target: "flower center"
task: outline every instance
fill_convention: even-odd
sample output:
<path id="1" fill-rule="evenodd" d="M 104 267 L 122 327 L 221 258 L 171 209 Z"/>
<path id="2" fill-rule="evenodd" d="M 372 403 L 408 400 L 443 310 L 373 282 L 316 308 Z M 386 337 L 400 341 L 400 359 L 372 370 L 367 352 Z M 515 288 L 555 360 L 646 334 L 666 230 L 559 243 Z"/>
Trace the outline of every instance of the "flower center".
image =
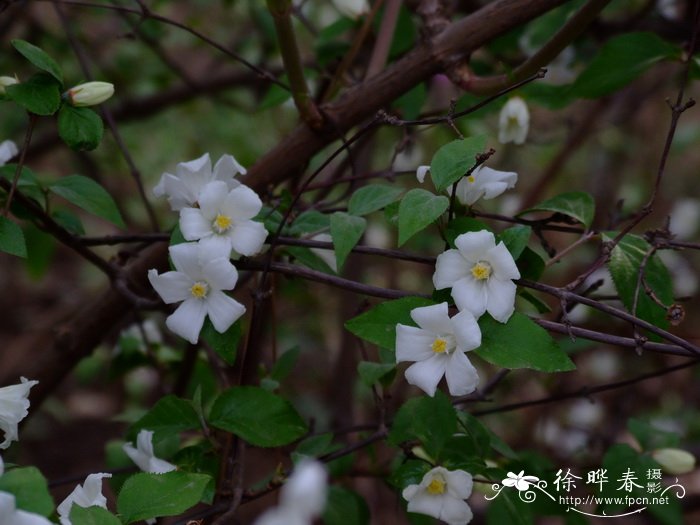
<path id="1" fill-rule="evenodd" d="M 488 262 L 480 261 L 472 267 L 471 272 L 474 278 L 478 280 L 485 280 L 489 278 L 491 274 L 492 270 L 491 266 Z"/>
<path id="2" fill-rule="evenodd" d="M 518 116 L 512 115 L 508 117 L 507 126 L 508 128 L 512 130 L 520 128 L 520 124 Z"/>
<path id="3" fill-rule="evenodd" d="M 198 299 L 204 298 L 208 294 L 209 288 L 208 283 L 198 281 L 193 284 L 190 290 L 192 296 Z"/>
<path id="4" fill-rule="evenodd" d="M 435 476 L 427 487 L 427 492 L 432 495 L 439 495 L 445 492 L 446 485 L 445 481 Z"/>
<path id="5" fill-rule="evenodd" d="M 447 349 L 447 341 L 444 339 L 439 337 L 434 340 L 434 341 L 431 346 L 432 351 L 435 353 L 444 353 Z"/>
<path id="6" fill-rule="evenodd" d="M 475 183 L 475 179 L 474 175 L 469 175 L 467 178 L 468 182 L 471 184 Z"/>
<path id="7" fill-rule="evenodd" d="M 217 214 L 217 215 L 213 222 L 213 229 L 219 234 L 223 233 L 229 229 L 232 225 L 233 220 L 229 216 L 221 214 Z"/>

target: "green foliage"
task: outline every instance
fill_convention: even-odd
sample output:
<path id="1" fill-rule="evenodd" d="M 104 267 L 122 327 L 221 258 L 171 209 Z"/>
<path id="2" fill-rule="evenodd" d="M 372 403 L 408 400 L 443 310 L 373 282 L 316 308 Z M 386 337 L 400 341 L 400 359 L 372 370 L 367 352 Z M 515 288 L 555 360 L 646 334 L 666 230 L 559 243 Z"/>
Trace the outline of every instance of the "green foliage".
<path id="1" fill-rule="evenodd" d="M 227 364 L 232 365 L 235 363 L 238 345 L 242 335 L 242 328 L 240 320 L 234 323 L 223 333 L 218 332 L 214 327 L 209 318 L 207 316 L 200 335 L 204 340 Z"/>
<path id="2" fill-rule="evenodd" d="M 199 502 L 205 489 L 212 477 L 202 474 L 174 471 L 163 474 L 140 473 L 128 478 L 122 487 L 117 500 L 117 509 L 125 525 L 138 521 L 158 517 L 179 515 Z"/>
<path id="3" fill-rule="evenodd" d="M 58 128 L 59 134 L 63 141 L 71 148 L 78 151 L 94 150 L 101 141 L 103 134 L 103 125 L 102 120 L 96 112 L 86 107 L 74 107 L 68 104 L 64 104 L 61 108 L 58 115 Z"/>
<path id="4" fill-rule="evenodd" d="M 486 146 L 486 135 L 480 135 L 463 139 L 455 140 L 441 147 L 434 156 L 431 163 L 430 172 L 433 183 L 438 192 L 445 190 L 450 185 L 455 183 L 476 165 L 476 156 L 484 151 Z"/>
<path id="5" fill-rule="evenodd" d="M 498 240 L 503 241 L 514 259 L 518 259 L 526 247 L 532 232 L 532 227 L 525 225 L 517 225 L 503 231 L 498 236 Z"/>
<path id="6" fill-rule="evenodd" d="M 20 227 L 8 218 L 0 216 L 0 251 L 25 258 L 27 257 L 27 248 L 24 235 Z"/>
<path id="7" fill-rule="evenodd" d="M 540 255 L 529 247 L 525 247 L 523 251 L 516 261 L 516 264 L 519 270 L 522 279 L 526 279 L 536 281 L 540 278 L 546 268 L 545 262 Z"/>
<path id="8" fill-rule="evenodd" d="M 40 206 L 43 201 L 43 196 L 42 185 L 34 173 L 30 169 L 25 166 L 23 166 L 17 181 L 17 189 L 25 196 L 35 200 Z M 17 164 L 7 164 L 7 165 L 0 167 L 0 176 L 11 182 L 14 180 L 15 173 L 17 168 Z"/>
<path id="9" fill-rule="evenodd" d="M 361 238 L 366 228 L 367 224 L 366 220 L 362 217 L 358 217 L 342 212 L 335 212 L 330 219 L 330 230 L 333 241 L 338 270 L 341 270 L 347 257 Z"/>
<path id="10" fill-rule="evenodd" d="M 290 233 L 293 235 L 300 235 L 304 234 L 315 233 L 329 228 L 330 224 L 330 219 L 328 215 L 319 212 L 315 210 L 309 210 L 300 214 L 293 222 L 290 228 Z"/>
<path id="11" fill-rule="evenodd" d="M 121 525 L 121 521 L 107 510 L 104 508 L 97 506 L 93 506 L 85 508 L 75 504 L 71 507 L 70 514 L 70 521 L 72 525 Z"/>
<path id="12" fill-rule="evenodd" d="M 301 347 L 295 346 L 280 355 L 274 364 L 270 373 L 270 377 L 278 382 L 284 380 L 292 371 L 298 360 L 301 351 Z"/>
<path id="13" fill-rule="evenodd" d="M 407 240 L 417 233 L 425 228 L 439 218 L 449 208 L 449 199 L 444 196 L 438 196 L 428 191 L 421 189 L 412 189 L 402 199 L 399 206 L 398 220 L 399 238 L 398 242 L 399 246 L 403 245 Z"/>
<path id="14" fill-rule="evenodd" d="M 369 509 L 364 499 L 356 493 L 350 490 L 337 486 L 330 486 L 328 492 L 326 508 L 323 514 L 323 520 L 325 525 L 368 525 L 370 522 L 370 514 Z"/>
<path id="15" fill-rule="evenodd" d="M 445 237 L 451 248 L 455 248 L 454 240 L 463 233 L 474 232 L 483 230 L 492 231 L 490 227 L 481 221 L 470 217 L 456 217 L 448 223 L 445 233 Z"/>
<path id="16" fill-rule="evenodd" d="M 631 434 L 637 439 L 643 450 L 650 451 L 660 448 L 677 448 L 680 444 L 680 437 L 677 433 L 664 431 L 643 420 L 635 418 L 630 418 L 627 423 L 627 427 Z"/>
<path id="17" fill-rule="evenodd" d="M 17 508 L 44 516 L 48 516 L 54 511 L 54 503 L 48 489 L 48 485 L 46 479 L 36 467 L 25 467 L 13 469 L 0 476 L 0 491 L 10 493 L 15 496 Z"/>
<path id="18" fill-rule="evenodd" d="M 61 102 L 59 85 L 55 79 L 50 75 L 43 73 L 38 73 L 21 83 L 5 87 L 7 96 L 31 113 L 38 115 L 45 116 L 52 115 L 59 109 Z"/>
<path id="19" fill-rule="evenodd" d="M 307 432 L 307 425 L 291 404 L 287 401 L 261 388 L 253 387 L 234 387 L 223 392 L 215 401 L 211 411 L 209 421 L 212 426 L 234 433 L 253 445 L 261 447 L 272 447 L 285 445 L 298 439 Z"/>
<path id="20" fill-rule="evenodd" d="M 110 194 L 100 185 L 92 179 L 78 175 L 71 175 L 63 178 L 48 185 L 48 189 L 53 193 L 62 197 L 73 204 L 88 212 L 104 219 L 119 227 L 124 228 L 125 226 L 116 204 Z"/>
<path id="21" fill-rule="evenodd" d="M 176 434 L 183 431 L 200 428 L 200 420 L 192 402 L 173 395 L 169 395 L 162 398 L 145 414 L 131 426 L 127 435 L 130 440 L 134 439 L 140 430 L 145 429 L 153 431 L 157 434 L 168 435 Z"/>
<path id="22" fill-rule="evenodd" d="M 547 211 L 564 214 L 573 218 L 587 227 L 585 228 L 590 228 L 594 217 L 595 209 L 595 203 L 592 196 L 586 192 L 575 191 L 571 192 L 566 192 L 544 201 L 533 207 L 519 213 L 518 215 L 522 215 L 530 212 L 541 211 Z"/>
<path id="23" fill-rule="evenodd" d="M 536 324 L 525 315 L 515 312 L 506 324 L 501 324 L 486 314 L 479 319 L 479 323 L 482 333 L 482 345 L 473 352 L 489 362 L 498 366 L 511 369 L 520 368 L 529 368 L 545 372 L 561 372 L 573 370 L 575 366 L 569 358 L 560 348 L 556 341 L 542 328 Z"/>
<path id="24" fill-rule="evenodd" d="M 380 184 L 372 184 L 363 187 L 354 192 L 349 201 L 348 208 L 348 214 L 360 216 L 365 215 L 384 208 L 388 205 L 396 201 L 403 192 L 402 188 Z"/>
<path id="25" fill-rule="evenodd" d="M 48 73 L 56 79 L 60 85 L 64 82 L 61 69 L 57 62 L 44 51 L 40 48 L 26 41 L 19 39 L 13 39 L 11 43 L 15 49 L 27 59 L 31 63 L 38 68 Z"/>
<path id="26" fill-rule="evenodd" d="M 57 223 L 69 232 L 74 235 L 80 236 L 85 234 L 84 227 L 79 217 L 67 210 L 63 209 L 59 209 L 51 211 L 51 218 Z"/>
<path id="27" fill-rule="evenodd" d="M 418 297 L 406 297 L 400 299 L 382 302 L 368 311 L 346 322 L 344 327 L 359 338 L 387 349 L 393 350 L 395 346 L 396 330 L 396 323 L 413 325 L 410 315 L 411 310 L 418 307 L 434 304 L 431 300 Z"/>
<path id="28" fill-rule="evenodd" d="M 395 375 L 396 369 L 396 365 L 389 363 L 379 363 L 367 361 L 361 361 L 357 368 L 360 378 L 365 385 L 370 386 L 380 381 L 383 385 L 386 382 L 390 383 Z"/>

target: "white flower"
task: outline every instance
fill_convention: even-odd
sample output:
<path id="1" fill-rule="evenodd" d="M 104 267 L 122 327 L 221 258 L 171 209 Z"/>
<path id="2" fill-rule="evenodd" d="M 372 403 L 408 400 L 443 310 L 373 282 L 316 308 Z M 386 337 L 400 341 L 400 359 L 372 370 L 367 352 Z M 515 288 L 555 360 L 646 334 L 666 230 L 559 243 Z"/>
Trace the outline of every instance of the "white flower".
<path id="1" fill-rule="evenodd" d="M 27 416 L 30 403 L 28 399 L 29 391 L 38 381 L 30 381 L 22 376 L 20 384 L 0 388 L 0 428 L 4 433 L 4 440 L 0 445 L 0 449 L 5 449 L 9 447 L 12 441 L 18 441 L 18 423 Z"/>
<path id="2" fill-rule="evenodd" d="M 200 192 L 207 183 L 217 180 L 224 181 L 230 190 L 241 184 L 234 177 L 238 174 L 245 174 L 246 170 L 230 155 L 223 155 L 212 169 L 209 154 L 206 153 L 199 158 L 191 161 L 180 163 L 176 166 L 175 175 L 168 173 L 163 173 L 159 182 L 154 188 L 153 192 L 156 197 L 167 196 L 172 211 L 178 211 L 185 207 L 197 205 Z"/>
<path id="3" fill-rule="evenodd" d="M 472 475 L 462 470 L 451 471 L 441 467 L 435 467 L 424 476 L 420 484 L 413 484 L 406 487 L 401 495 L 408 501 L 407 511 L 423 514 L 437 518 L 444 521 L 450 525 L 464 525 L 471 521 L 473 514 L 469 506 L 464 500 L 470 496 L 473 486 Z"/>
<path id="4" fill-rule="evenodd" d="M 15 143 L 9 140 L 4 140 L 0 145 L 0 166 L 2 166 L 8 162 L 11 159 L 18 154 L 18 149 Z"/>
<path id="5" fill-rule="evenodd" d="M 246 256 L 252 256 L 260 251 L 268 234 L 263 223 L 251 220 L 261 211 L 262 202 L 256 193 L 247 186 L 241 185 L 229 191 L 226 183 L 222 181 L 214 181 L 207 184 L 202 190 L 199 196 L 199 208 L 186 207 L 180 210 L 180 228 L 185 239 L 192 241 L 197 240 L 218 245 Z"/>
<path id="6" fill-rule="evenodd" d="M 451 294 L 459 310 L 470 310 L 477 318 L 487 311 L 495 319 L 503 323 L 507 322 L 514 310 L 516 286 L 511 280 L 520 278 L 520 274 L 510 253 L 502 242 L 496 245 L 494 235 L 486 230 L 464 233 L 455 239 L 456 249 L 448 250 L 438 256 L 433 281 L 436 289 L 452 288 Z"/>
<path id="7" fill-rule="evenodd" d="M 694 456 L 690 453 L 684 450 L 675 448 L 663 448 L 654 450 L 651 454 L 652 458 L 660 465 L 665 472 L 675 475 L 685 474 L 694 470 L 696 461 Z"/>
<path id="8" fill-rule="evenodd" d="M 464 353 L 481 345 L 481 332 L 472 313 L 466 309 L 449 319 L 448 304 L 444 302 L 436 305 L 416 308 L 411 311 L 411 317 L 420 328 L 397 324 L 396 329 L 396 362 L 415 361 L 405 372 L 406 380 L 411 384 L 419 387 L 429 395 L 433 396 L 441 379 L 445 375 L 450 395 L 465 395 L 474 391 L 479 383 L 478 373 Z"/>
<path id="9" fill-rule="evenodd" d="M 528 476 L 524 475 L 524 470 L 517 475 L 511 472 L 507 472 L 507 478 L 501 481 L 503 485 L 509 487 L 515 487 L 519 491 L 526 491 L 532 483 L 539 481 L 539 478 L 532 476 Z"/>
<path id="10" fill-rule="evenodd" d="M 113 474 L 105 473 L 89 474 L 82 485 L 77 485 L 74 489 L 63 501 L 57 508 L 61 525 L 72 525 L 69 518 L 72 506 L 75 505 L 85 508 L 93 506 L 97 506 L 107 509 L 107 501 L 105 497 L 102 493 L 102 478 L 111 478 Z"/>
<path id="11" fill-rule="evenodd" d="M 338 10 L 344 15 L 350 18 L 355 19 L 364 14 L 369 12 L 369 5 L 367 0 L 333 0 L 333 3 Z"/>
<path id="12" fill-rule="evenodd" d="M 184 301 L 166 320 L 166 324 L 170 330 L 194 344 L 197 342 L 205 318 L 208 314 L 214 328 L 222 334 L 239 318 L 245 313 L 245 307 L 221 291 L 235 288 L 238 276 L 236 268 L 230 262 L 227 251 L 223 251 L 214 246 L 199 245 L 194 243 L 184 243 L 169 247 L 170 257 L 176 269 L 159 275 L 156 269 L 149 270 L 148 275 L 149 281 L 166 304 Z"/>
<path id="13" fill-rule="evenodd" d="M 310 248 L 310 251 L 326 263 L 333 271 L 337 273 L 337 260 L 334 252 L 332 249 Z M 320 233 L 311 237 L 309 240 L 323 242 L 332 242 L 332 238 L 330 234 L 326 233 Z"/>
<path id="14" fill-rule="evenodd" d="M 530 116 L 527 106 L 522 98 L 518 97 L 511 97 L 502 109 L 499 118 L 499 141 L 503 144 L 513 142 L 516 144 L 523 144 L 528 133 Z"/>
<path id="15" fill-rule="evenodd" d="M 153 431 L 142 429 L 137 436 L 137 444 L 136 448 L 130 443 L 126 443 L 122 446 L 124 451 L 139 468 L 145 472 L 160 474 L 176 470 L 176 466 L 155 456 L 152 443 Z"/>
<path id="16" fill-rule="evenodd" d="M 426 165 L 422 165 L 417 168 L 416 173 L 416 177 L 419 183 L 424 183 L 424 182 L 426 175 L 430 170 L 430 166 Z"/>
<path id="17" fill-rule="evenodd" d="M 93 81 L 80 84 L 69 89 L 64 95 L 68 100 L 71 105 L 78 107 L 92 106 L 100 104 L 110 98 L 114 93 L 114 86 L 112 83 L 99 81 Z"/>
<path id="18" fill-rule="evenodd" d="M 0 491 L 0 524 L 5 525 L 55 525 L 43 516 L 17 509 L 14 495 L 9 493 Z"/>
<path id="19" fill-rule="evenodd" d="M 292 474 L 281 490 L 280 505 L 276 508 L 268 510 L 255 521 L 255 525 L 311 525 L 314 521 L 324 510 L 327 494 L 327 472 L 322 463 L 311 459 L 303 459 L 296 466 Z"/>
<path id="20" fill-rule="evenodd" d="M 495 170 L 484 166 L 479 166 L 468 176 L 463 178 L 457 183 L 456 196 L 460 203 L 466 206 L 471 206 L 481 198 L 487 199 L 491 199 L 514 187 L 517 181 L 518 175 L 514 172 L 508 172 Z M 448 187 L 448 193 L 452 193 L 453 186 Z"/>
<path id="21" fill-rule="evenodd" d="M 19 82 L 19 81 L 16 77 L 6 76 L 0 76 L 0 95 L 4 95 L 6 92 L 5 88 L 12 85 L 20 83 Z"/>

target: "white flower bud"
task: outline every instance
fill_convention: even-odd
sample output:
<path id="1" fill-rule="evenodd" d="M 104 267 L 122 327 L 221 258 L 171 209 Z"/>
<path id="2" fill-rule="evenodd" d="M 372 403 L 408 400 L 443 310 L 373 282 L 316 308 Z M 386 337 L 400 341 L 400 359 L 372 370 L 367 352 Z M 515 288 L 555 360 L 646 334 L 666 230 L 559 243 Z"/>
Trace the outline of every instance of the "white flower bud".
<path id="1" fill-rule="evenodd" d="M 110 98 L 114 92 L 114 85 L 108 82 L 92 81 L 75 86 L 67 91 L 65 95 L 71 105 L 78 107 L 92 106 L 100 104 Z"/>
<path id="2" fill-rule="evenodd" d="M 676 475 L 683 474 L 690 472 L 695 468 L 695 457 L 688 452 L 680 449 L 670 448 L 655 449 L 651 454 L 652 458 L 660 465 L 665 472 Z"/>
<path id="3" fill-rule="evenodd" d="M 19 80 L 15 77 L 7 76 L 0 76 L 0 95 L 4 95 L 6 91 L 5 89 L 6 87 L 11 85 L 18 84 Z"/>

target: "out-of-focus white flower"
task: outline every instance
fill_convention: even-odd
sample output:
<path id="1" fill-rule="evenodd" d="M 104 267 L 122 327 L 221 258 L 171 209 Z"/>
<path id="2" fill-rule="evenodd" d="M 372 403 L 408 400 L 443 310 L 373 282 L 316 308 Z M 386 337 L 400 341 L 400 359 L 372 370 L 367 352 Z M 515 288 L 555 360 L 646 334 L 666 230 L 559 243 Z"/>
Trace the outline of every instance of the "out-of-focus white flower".
<path id="1" fill-rule="evenodd" d="M 396 362 L 416 362 L 406 369 L 405 376 L 409 383 L 420 388 L 430 396 L 434 395 L 439 381 L 445 376 L 450 394 L 455 396 L 468 394 L 475 390 L 479 381 L 478 373 L 464 353 L 481 345 L 481 332 L 472 313 L 465 309 L 450 319 L 448 313 L 448 306 L 445 302 L 435 305 L 416 308 L 411 311 L 411 317 L 420 328 L 397 324 L 396 329 Z"/>
<path id="2" fill-rule="evenodd" d="M 518 144 L 523 144 L 528 134 L 530 118 L 528 107 L 523 99 L 519 97 L 511 97 L 502 109 L 499 116 L 499 141 L 503 144 L 511 142 Z"/>
<path id="3" fill-rule="evenodd" d="M 451 471 L 441 467 L 436 467 L 427 472 L 420 483 L 407 486 L 403 491 L 402 495 L 408 502 L 407 511 L 428 515 L 444 521 L 450 525 L 464 525 L 471 521 L 473 514 L 469 506 L 465 501 L 471 494 L 473 486 L 472 475 L 462 470 Z"/>
<path id="4" fill-rule="evenodd" d="M 656 4 L 656 8 L 659 13 L 665 18 L 672 20 L 678 19 L 682 11 L 681 1 L 677 0 L 659 0 Z"/>
<path id="5" fill-rule="evenodd" d="M 671 274 L 674 294 L 681 297 L 694 295 L 698 289 L 699 283 L 696 271 L 692 264 L 679 252 L 671 250 L 659 250 L 657 253 L 659 257 L 666 266 Z"/>
<path id="6" fill-rule="evenodd" d="M 19 80 L 15 77 L 7 76 L 0 76 L 0 95 L 4 95 L 6 92 L 5 88 L 11 85 L 18 84 Z"/>
<path id="7" fill-rule="evenodd" d="M 470 175 L 459 180 L 457 186 L 455 195 L 459 202 L 466 206 L 471 206 L 480 199 L 492 199 L 515 186 L 518 176 L 516 172 L 508 172 L 495 170 L 484 166 L 478 166 Z M 448 187 L 448 193 L 452 193 L 453 186 Z"/>
<path id="8" fill-rule="evenodd" d="M 333 4 L 338 10 L 342 14 L 350 18 L 355 19 L 364 14 L 369 12 L 369 4 L 367 0 L 333 0 Z"/>
<path id="9" fill-rule="evenodd" d="M 417 168 L 416 173 L 416 177 L 419 183 L 424 183 L 426 175 L 430 170 L 430 166 L 426 165 L 422 165 Z"/>
<path id="10" fill-rule="evenodd" d="M 216 180 L 225 182 L 230 190 L 240 185 L 239 181 L 234 178 L 237 174 L 246 174 L 245 168 L 239 164 L 232 155 L 223 155 L 217 162 L 212 170 L 210 155 L 206 153 L 199 158 L 187 162 L 179 163 L 176 167 L 175 174 L 163 173 L 159 182 L 154 188 L 153 192 L 156 197 L 166 196 L 173 211 L 178 211 L 185 207 L 197 206 L 200 192 L 206 184 Z"/>
<path id="11" fill-rule="evenodd" d="M 65 96 L 71 105 L 78 107 L 94 106 L 100 104 L 110 98 L 114 93 L 114 86 L 112 83 L 100 81 L 93 81 L 81 84 L 71 88 L 66 92 Z"/>
<path id="12" fill-rule="evenodd" d="M 683 240 L 692 238 L 696 233 L 700 224 L 700 200 L 693 198 L 682 198 L 677 200 L 669 214 L 670 218 L 669 230 L 679 239 Z"/>
<path id="13" fill-rule="evenodd" d="M 322 260 L 335 272 L 337 272 L 337 260 L 333 249 L 311 248 L 309 250 Z M 330 234 L 326 233 L 320 233 L 311 237 L 309 240 L 323 242 L 332 242 L 332 238 Z"/>
<path id="14" fill-rule="evenodd" d="M 694 456 L 688 452 L 684 450 L 673 448 L 663 448 L 652 451 L 651 456 L 662 468 L 667 473 L 675 475 L 685 474 L 694 470 L 696 461 Z"/>
<path id="15" fill-rule="evenodd" d="M 516 488 L 520 492 L 528 490 L 531 484 L 539 481 L 539 477 L 524 475 L 524 469 L 517 474 L 517 475 L 512 472 L 508 472 L 506 478 L 502 480 L 502 484 L 508 487 L 512 487 Z"/>
<path id="16" fill-rule="evenodd" d="M 107 509 L 107 501 L 105 497 L 102 493 L 102 478 L 111 478 L 113 474 L 105 473 L 89 474 L 82 485 L 77 485 L 74 489 L 63 501 L 57 508 L 61 525 L 73 525 L 69 518 L 72 506 L 75 505 L 85 508 L 93 506 L 98 506 Z"/>
<path id="17" fill-rule="evenodd" d="M 486 311 L 495 319 L 503 323 L 507 322 L 514 310 L 516 287 L 512 280 L 520 278 L 520 274 L 511 254 L 502 241 L 496 246 L 494 234 L 485 230 L 465 233 L 455 239 L 456 249 L 448 250 L 438 256 L 433 281 L 436 289 L 452 288 L 451 294 L 459 310 L 470 310 L 477 319 Z"/>
<path id="18" fill-rule="evenodd" d="M 4 165 L 11 159 L 18 154 L 18 149 L 15 143 L 9 140 L 4 140 L 0 145 L 0 166 Z"/>
<path id="19" fill-rule="evenodd" d="M 148 319 L 139 324 L 134 323 L 120 333 L 119 340 L 128 339 L 136 342 L 136 349 L 140 352 L 145 353 L 147 349 L 147 345 L 162 343 L 162 335 L 157 323 L 152 319 Z M 121 351 L 121 347 L 116 349 L 117 353 Z"/>
<path id="20" fill-rule="evenodd" d="M 155 456 L 152 442 L 153 432 L 142 428 L 137 436 L 137 444 L 136 448 L 130 443 L 126 443 L 122 446 L 124 451 L 139 468 L 145 472 L 160 474 L 176 470 L 176 466 Z"/>
<path id="21" fill-rule="evenodd" d="M 192 243 L 185 243 L 169 247 L 170 257 L 176 269 L 159 275 L 156 269 L 149 270 L 148 277 L 151 284 L 166 304 L 183 302 L 166 320 L 166 325 L 172 331 L 195 345 L 207 314 L 217 332 L 223 333 L 239 318 L 245 313 L 245 307 L 224 293 L 223 290 L 232 290 L 236 285 L 238 274 L 228 257 L 230 249 L 223 248 L 217 245 L 210 246 Z"/>
<path id="22" fill-rule="evenodd" d="M 14 495 L 6 492 L 0 492 L 0 524 L 5 525 L 55 525 L 43 516 L 17 509 Z"/>
<path id="23" fill-rule="evenodd" d="M 31 388 L 39 382 L 34 380 L 30 381 L 22 376 L 20 384 L 0 388 L 0 428 L 4 433 L 4 440 L 0 445 L 0 449 L 5 449 L 9 447 L 12 441 L 18 441 L 18 423 L 27 416 L 30 403 L 28 396 Z"/>
<path id="24" fill-rule="evenodd" d="M 199 208 L 186 207 L 180 210 L 180 228 L 185 239 L 215 245 L 223 249 L 227 248 L 229 253 L 233 250 L 239 254 L 247 256 L 255 255 L 261 250 L 268 233 L 262 223 L 251 220 L 260 212 L 262 205 L 260 198 L 251 188 L 241 185 L 229 191 L 224 181 L 214 181 L 207 184 L 202 190 L 199 196 Z"/>
<path id="25" fill-rule="evenodd" d="M 268 510 L 255 521 L 255 525 L 311 525 L 314 521 L 324 510 L 327 494 L 327 473 L 325 467 L 320 462 L 310 459 L 304 459 L 297 464 L 294 471 L 281 490 L 280 505 L 276 508 Z"/>

